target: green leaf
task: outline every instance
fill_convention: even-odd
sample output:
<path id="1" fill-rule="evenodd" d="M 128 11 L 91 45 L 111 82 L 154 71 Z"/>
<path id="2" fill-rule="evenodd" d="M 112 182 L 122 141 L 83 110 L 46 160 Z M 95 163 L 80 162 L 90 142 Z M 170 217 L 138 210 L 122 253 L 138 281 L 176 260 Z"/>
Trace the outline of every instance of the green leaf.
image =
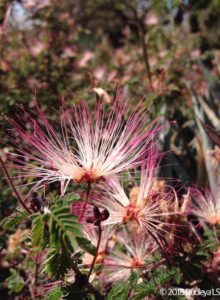
<path id="1" fill-rule="evenodd" d="M 33 243 L 35 246 L 40 245 L 44 245 L 45 237 L 48 237 L 48 241 L 51 248 L 48 253 L 47 258 L 45 262 L 43 271 L 47 273 L 50 277 L 58 279 L 63 279 L 68 271 L 72 268 L 74 261 L 73 255 L 74 249 L 77 245 L 76 237 L 82 237 L 81 229 L 81 225 L 78 221 L 78 218 L 70 213 L 70 206 L 60 206 L 56 204 L 51 207 L 49 212 L 45 215 L 39 214 L 34 215 L 32 221 Z M 87 250 L 93 251 L 92 245 L 89 244 L 89 241 L 81 240 L 81 242 Z"/>
<path id="2" fill-rule="evenodd" d="M 51 208 L 50 219 L 49 229 L 50 231 L 50 244 L 51 246 L 55 246 L 55 248 L 60 248 L 64 247 L 70 251 L 72 252 L 74 249 L 74 241 L 75 237 L 79 237 L 82 236 L 81 229 L 82 229 L 81 225 L 78 221 L 78 218 L 70 213 L 70 209 L 69 206 L 59 207 L 58 208 L 56 205 Z"/>
<path id="3" fill-rule="evenodd" d="M 154 278 L 155 280 L 158 284 L 158 285 L 162 286 L 166 284 L 168 282 L 172 280 L 172 273 L 168 271 L 170 270 L 161 270 L 159 274 L 156 274 L 158 275 Z"/>
<path id="4" fill-rule="evenodd" d="M 75 193 L 68 193 L 61 197 L 56 197 L 53 201 L 53 203 L 58 205 L 61 206 L 66 206 L 76 201 L 79 201 L 80 199 L 80 195 L 79 195 Z"/>
<path id="5" fill-rule="evenodd" d="M 10 269 L 11 275 L 6 280 L 6 282 L 10 291 L 16 293 L 20 293 L 24 287 L 25 285 L 24 281 L 23 279 L 15 269 Z"/>
<path id="6" fill-rule="evenodd" d="M 28 215 L 28 213 L 26 211 L 22 210 L 18 210 L 7 217 L 0 222 L 0 226 L 1 226 L 6 230 L 10 229 L 15 229 L 15 227 L 23 222 Z"/>
<path id="7" fill-rule="evenodd" d="M 157 285 L 162 286 L 171 281 L 173 281 L 177 284 L 179 284 L 181 280 L 181 276 L 180 269 L 178 268 L 174 268 L 170 269 L 165 269 L 167 270 L 161 269 L 157 269 L 154 273 L 154 280 L 159 284 Z"/>
<path id="8" fill-rule="evenodd" d="M 133 270 L 131 270 L 131 273 L 129 279 L 129 285 L 133 288 L 135 288 L 137 284 L 138 278 L 138 273 Z"/>
<path id="9" fill-rule="evenodd" d="M 89 253 L 94 256 L 96 253 L 96 247 L 87 239 L 83 237 L 76 237 L 76 240 L 81 249 Z"/>
<path id="10" fill-rule="evenodd" d="M 68 271 L 69 270 L 72 268 L 72 261 L 71 254 L 68 252 L 64 250 L 57 251 L 57 249 L 52 249 L 48 252 L 46 261 L 44 262 L 45 268 L 44 266 L 43 272 L 46 272 L 48 276 L 50 276 L 52 278 L 59 279 L 63 279 Z"/>
<path id="11" fill-rule="evenodd" d="M 200 249 L 202 254 L 208 256 L 209 256 L 210 249 L 213 253 L 216 250 L 219 245 L 216 239 L 216 234 L 214 230 L 205 228 L 204 235 L 206 238 L 206 239 L 202 245 L 200 245 Z M 217 235 L 218 237 L 218 232 Z M 216 229 L 217 231 L 217 228 Z M 199 249 L 199 246 L 198 247 Z"/>
<path id="12" fill-rule="evenodd" d="M 120 283 L 120 284 L 114 286 L 111 290 L 107 296 L 107 300 L 127 300 L 128 298 L 128 293 L 130 289 L 128 284 L 124 283 Z"/>
<path id="13" fill-rule="evenodd" d="M 175 272 L 173 274 L 173 279 L 176 284 L 179 285 L 181 281 L 181 272 L 180 268 L 174 268 Z"/>
<path id="14" fill-rule="evenodd" d="M 155 251 L 154 256 L 154 260 L 155 262 L 159 262 L 161 260 L 162 256 L 161 252 L 159 251 Z"/>
<path id="15" fill-rule="evenodd" d="M 136 290 L 135 288 L 136 293 L 134 297 L 134 300 L 138 300 L 150 295 L 154 294 L 157 288 L 153 282 L 149 281 L 149 282 L 142 283 L 136 286 Z"/>
<path id="16" fill-rule="evenodd" d="M 39 214 L 37 214 L 32 217 L 33 218 L 32 223 L 32 244 L 34 248 L 40 249 L 42 244 L 42 242 L 44 235 L 44 226 L 45 224 L 43 220 L 43 215 Z"/>
<path id="17" fill-rule="evenodd" d="M 62 298 L 62 291 L 60 287 L 56 287 L 50 291 L 45 297 L 44 300 L 61 300 Z"/>

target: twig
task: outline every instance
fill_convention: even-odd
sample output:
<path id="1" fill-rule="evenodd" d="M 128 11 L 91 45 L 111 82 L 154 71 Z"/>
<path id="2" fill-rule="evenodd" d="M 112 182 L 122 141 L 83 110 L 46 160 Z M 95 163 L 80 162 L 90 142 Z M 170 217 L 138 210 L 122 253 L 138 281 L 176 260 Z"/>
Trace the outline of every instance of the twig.
<path id="1" fill-rule="evenodd" d="M 0 156 L 0 163 L 7 178 L 8 182 L 12 189 L 18 201 L 25 210 L 30 214 L 31 214 L 31 211 L 30 210 L 26 205 L 20 196 L 15 186 L 14 185 L 12 180 L 2 159 Z"/>
<path id="2" fill-rule="evenodd" d="M 102 233 L 101 222 L 99 222 L 98 225 L 98 240 L 96 250 L 95 256 L 93 258 L 92 264 L 91 264 L 89 272 L 87 277 L 88 281 L 91 274 L 95 264 L 99 251 L 99 249 L 101 241 Z"/>
<path id="3" fill-rule="evenodd" d="M 145 40 L 145 29 L 144 29 L 142 21 L 138 18 L 137 13 L 136 11 L 135 16 L 136 20 L 139 34 L 142 47 L 142 51 L 145 65 L 146 69 L 147 77 L 149 82 L 149 86 L 152 91 L 154 91 L 153 85 L 152 82 L 152 75 L 149 62 L 149 58 L 147 46 Z"/>

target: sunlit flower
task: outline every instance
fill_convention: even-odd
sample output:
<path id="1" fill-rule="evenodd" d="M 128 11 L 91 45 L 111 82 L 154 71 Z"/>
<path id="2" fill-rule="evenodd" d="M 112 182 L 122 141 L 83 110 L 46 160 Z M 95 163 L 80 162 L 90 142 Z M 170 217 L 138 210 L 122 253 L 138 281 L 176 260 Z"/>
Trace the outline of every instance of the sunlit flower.
<path id="1" fill-rule="evenodd" d="M 208 189 L 203 190 L 203 191 L 197 188 L 191 188 L 190 191 L 190 195 L 191 195 L 193 199 L 192 204 L 192 213 L 196 216 L 197 216 L 201 224 L 208 223 L 212 225 L 220 224 L 220 186 L 217 185 L 213 191 L 212 191 Z"/>
<path id="2" fill-rule="evenodd" d="M 132 226 L 132 228 L 138 232 L 143 231 L 155 236 L 162 235 L 173 225 L 169 223 L 170 216 L 179 214 L 179 210 L 176 209 L 177 197 L 175 192 L 170 186 L 166 186 L 165 181 L 158 178 L 157 173 L 158 165 L 160 160 L 160 156 L 157 151 L 155 146 L 148 152 L 148 160 L 142 164 L 140 184 L 137 184 L 131 189 L 129 197 L 118 180 L 111 180 L 111 182 L 100 187 L 100 192 L 96 193 L 93 200 L 96 204 L 106 208 L 109 212 L 110 216 L 103 224 L 128 224 Z"/>
<path id="3" fill-rule="evenodd" d="M 19 121 L 9 120 L 21 138 L 23 146 L 17 145 L 17 139 L 14 140 L 16 152 L 11 155 L 14 162 L 13 167 L 21 170 L 17 178 L 35 178 L 35 182 L 31 183 L 34 191 L 42 186 L 56 181 L 61 182 L 61 192 L 64 193 L 70 181 L 79 183 L 83 181 L 92 183 L 115 175 L 127 169 L 140 165 L 143 155 L 146 151 L 150 139 L 159 129 L 156 122 L 146 125 L 147 117 L 139 107 L 132 111 L 130 106 L 126 100 L 123 92 L 118 92 L 115 100 L 109 113 L 105 115 L 103 105 L 97 105 L 94 111 L 90 111 L 86 103 L 73 107 L 71 111 L 66 109 L 63 103 L 60 114 L 60 124 L 61 130 L 60 135 L 57 131 L 51 124 L 37 103 L 38 122 L 31 115 L 24 111 L 22 117 L 20 116 Z"/>
<path id="4" fill-rule="evenodd" d="M 126 281 L 130 275 L 131 270 L 139 270 L 148 271 L 152 268 L 152 264 L 150 262 L 150 258 L 152 258 L 152 254 L 156 251 L 158 247 L 154 240 L 148 236 L 141 234 L 142 235 L 133 234 L 130 232 L 123 231 L 118 234 L 116 239 L 119 243 L 120 247 L 114 247 L 114 249 L 110 250 L 104 262 L 105 269 L 104 270 L 107 282 Z"/>

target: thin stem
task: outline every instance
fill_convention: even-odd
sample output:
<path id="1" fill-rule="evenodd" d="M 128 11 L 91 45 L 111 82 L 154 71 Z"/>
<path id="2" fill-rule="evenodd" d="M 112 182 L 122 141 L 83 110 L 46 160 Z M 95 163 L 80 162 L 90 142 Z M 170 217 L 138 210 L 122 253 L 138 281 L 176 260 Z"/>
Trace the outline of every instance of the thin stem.
<path id="1" fill-rule="evenodd" d="M 143 55 L 146 69 L 150 88 L 153 92 L 154 89 L 152 83 L 152 76 L 149 63 L 149 59 L 147 46 L 145 40 L 145 35 L 143 31 L 142 26 L 140 26 L 141 28 L 141 39 Z"/>
<path id="2" fill-rule="evenodd" d="M 8 182 L 12 189 L 18 201 L 25 210 L 30 214 L 31 214 L 31 211 L 30 210 L 26 205 L 20 196 L 15 186 L 14 185 L 12 180 L 2 159 L 0 156 L 0 163 L 7 178 Z"/>
<path id="3" fill-rule="evenodd" d="M 93 258 L 92 264 L 91 264 L 89 272 L 87 277 L 88 281 L 91 274 L 95 264 L 99 251 L 99 249 L 101 241 L 102 233 L 101 222 L 99 222 L 98 225 L 98 240 L 96 250 L 95 256 Z"/>
<path id="4" fill-rule="evenodd" d="M 91 188 L 91 183 L 92 182 L 88 181 L 87 190 L 86 197 L 83 204 L 79 217 L 79 221 L 81 221 L 85 211 L 88 201 Z"/>
<path id="5" fill-rule="evenodd" d="M 86 197 L 84 201 L 83 206 L 80 213 L 79 217 L 79 221 L 81 221 L 85 211 L 87 203 L 88 203 L 89 197 L 91 187 L 91 183 L 89 180 L 88 182 L 86 194 Z"/>
<path id="6" fill-rule="evenodd" d="M 149 58 L 147 46 L 145 40 L 145 28 L 144 28 L 142 20 L 139 19 L 136 10 L 135 12 L 135 16 L 137 24 L 139 34 L 142 47 L 142 51 L 145 65 L 146 69 L 147 77 L 149 82 L 149 86 L 152 91 L 154 91 L 154 89 L 152 83 L 152 75 L 149 62 Z"/>

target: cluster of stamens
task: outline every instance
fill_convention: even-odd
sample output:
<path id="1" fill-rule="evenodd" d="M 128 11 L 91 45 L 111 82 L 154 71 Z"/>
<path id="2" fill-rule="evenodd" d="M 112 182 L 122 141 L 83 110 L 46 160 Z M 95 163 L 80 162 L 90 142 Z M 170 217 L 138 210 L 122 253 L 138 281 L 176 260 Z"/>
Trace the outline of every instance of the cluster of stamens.
<path id="1" fill-rule="evenodd" d="M 104 251 L 100 251 L 97 256 L 96 259 L 96 263 L 99 264 L 103 263 L 103 262 L 106 257 L 106 252 Z"/>
<path id="2" fill-rule="evenodd" d="M 138 217 L 138 214 L 139 210 L 133 205 L 131 204 L 127 206 L 126 209 L 126 214 L 123 218 L 123 223 L 125 224 L 130 221 L 137 221 Z"/>
<path id="3" fill-rule="evenodd" d="M 84 168 L 80 168 L 76 174 L 74 174 L 73 180 L 74 182 L 79 184 L 83 182 L 92 183 L 98 183 L 99 181 L 104 179 L 103 176 L 98 175 L 96 171 L 92 168 L 91 168 L 88 170 Z M 77 177 L 76 175 L 77 173 Z"/>
<path id="4" fill-rule="evenodd" d="M 134 257 L 132 260 L 131 265 L 132 268 L 135 268 L 143 266 L 143 261 L 141 261 L 138 257 Z"/>

